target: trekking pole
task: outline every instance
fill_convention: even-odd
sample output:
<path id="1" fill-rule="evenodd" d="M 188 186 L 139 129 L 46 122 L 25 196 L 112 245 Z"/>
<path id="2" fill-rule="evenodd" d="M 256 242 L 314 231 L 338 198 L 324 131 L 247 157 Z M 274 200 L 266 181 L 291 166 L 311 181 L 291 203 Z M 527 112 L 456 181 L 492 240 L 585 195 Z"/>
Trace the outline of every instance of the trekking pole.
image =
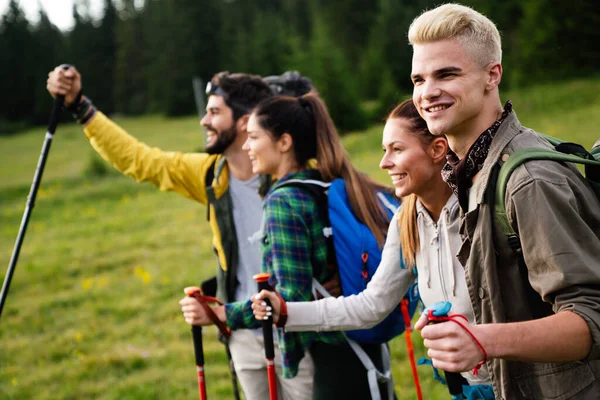
<path id="1" fill-rule="evenodd" d="M 417 398 L 417 400 L 423 400 L 423 397 L 415 359 L 414 348 L 411 337 L 412 329 L 411 324 L 411 320 L 409 312 L 409 298 L 405 296 L 402 300 L 400 304 L 401 310 L 405 324 L 405 337 L 407 345 L 407 350 L 413 376 Z"/>
<path id="2" fill-rule="evenodd" d="M 232 388 L 235 400 L 240 400 L 239 390 L 238 386 L 237 375 L 228 342 L 227 343 L 228 339 L 224 339 L 226 340 L 225 347 L 230 373 L 232 384 Z"/>
<path id="3" fill-rule="evenodd" d="M 54 134 L 59 121 L 60 112 L 64 102 L 64 95 L 57 95 L 54 101 L 45 138 L 26 204 L 20 227 L 13 250 L 0 295 L 0 317 L 3 309 L 20 252 L 30 217 L 34 207 L 36 197 Z M 60 66 L 64 69 L 68 68 L 72 65 L 64 64 Z"/>
<path id="4" fill-rule="evenodd" d="M 264 340 L 266 361 L 267 363 L 268 383 L 270 396 L 270 400 L 277 400 L 277 385 L 274 361 L 274 353 L 273 330 L 272 326 L 273 322 L 272 316 L 269 316 L 268 319 L 262 321 L 263 336 Z M 269 273 L 260 273 L 253 276 L 253 279 L 257 281 L 258 287 L 258 291 L 265 290 L 272 290 L 267 280 L 271 277 Z M 271 305 L 269 299 L 264 299 L 268 307 Z"/>
<path id="5" fill-rule="evenodd" d="M 193 338 L 195 358 L 196 364 L 199 395 L 200 400 L 207 400 L 204 370 L 204 359 L 202 337 L 202 327 L 200 326 L 192 325 L 191 329 Z M 183 290 L 187 296 L 196 298 L 196 296 L 201 296 L 203 291 L 198 287 L 188 287 Z"/>
<path id="6" fill-rule="evenodd" d="M 231 378 L 233 394 L 235 400 L 240 400 L 240 396 L 239 392 L 237 375 L 231 353 L 229 345 L 229 336 L 219 328 L 221 337 L 220 341 L 224 343 Z M 203 295 L 206 296 L 212 297 L 216 299 L 217 293 L 217 280 L 216 276 L 210 278 L 206 280 L 201 283 L 201 290 Z M 203 109 L 204 105 L 200 108 Z"/>
<path id="7" fill-rule="evenodd" d="M 452 400 L 460 400 L 464 399 L 463 390 L 463 385 L 468 385 L 468 383 L 464 377 L 460 373 L 444 371 L 445 378 L 448 388 Z M 428 308 L 430 314 L 434 317 L 441 317 L 439 318 L 447 317 L 451 307 L 451 302 L 439 302 Z M 444 321 L 432 321 L 432 323 L 438 323 Z"/>

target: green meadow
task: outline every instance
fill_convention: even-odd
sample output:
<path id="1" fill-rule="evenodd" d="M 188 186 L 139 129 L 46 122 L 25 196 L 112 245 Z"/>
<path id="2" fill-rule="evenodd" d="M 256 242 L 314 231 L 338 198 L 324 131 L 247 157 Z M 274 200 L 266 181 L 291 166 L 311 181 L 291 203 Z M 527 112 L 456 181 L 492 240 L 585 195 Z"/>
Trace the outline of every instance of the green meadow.
<path id="1" fill-rule="evenodd" d="M 93 153 L 79 126 L 65 123 L 58 128 L 8 298 L 0 322 L 0 399 L 187 399 L 198 398 L 191 335 L 177 305 L 185 286 L 195 285 L 214 274 L 215 267 L 205 207 L 173 193 L 161 193 L 149 184 L 140 184 L 113 171 Z M 590 147 L 600 136 L 600 78 L 591 78 L 530 88 L 523 91 L 505 94 L 513 103 L 521 122 L 535 130 Z M 0 278 L 4 278 L 45 134 L 43 127 L 12 136 L 0 136 Z M 151 145 L 167 150 L 194 151 L 202 146 L 203 136 L 196 117 L 169 119 L 157 116 L 117 118 L 117 122 L 133 135 Z M 204 328 L 207 390 L 211 399 L 233 399 L 225 354 L 222 345 L 216 341 L 216 328 Z M 366 132 L 345 135 L 344 143 L 357 167 L 386 183 L 387 175 L 379 170 L 381 125 L 375 125 Z M 401 336 L 391 341 L 394 382 L 399 399 L 415 399 L 415 391 L 406 351 L 405 337 Z M 433 380 L 431 369 L 419 367 L 425 399 L 444 398 L 447 389 Z M 417 332 L 413 336 L 417 358 L 426 355 Z"/>

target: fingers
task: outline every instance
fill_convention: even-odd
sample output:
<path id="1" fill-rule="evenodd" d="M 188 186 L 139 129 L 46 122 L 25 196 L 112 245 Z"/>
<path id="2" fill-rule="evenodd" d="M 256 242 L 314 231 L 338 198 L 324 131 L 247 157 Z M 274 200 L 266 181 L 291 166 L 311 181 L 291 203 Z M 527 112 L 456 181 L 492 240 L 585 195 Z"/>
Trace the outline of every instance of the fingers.
<path id="1" fill-rule="evenodd" d="M 256 320 L 266 320 L 272 316 L 275 323 L 277 323 L 279 319 L 280 300 L 273 292 L 262 290 L 259 294 L 252 296 L 252 308 L 254 312 Z M 269 300 L 271 304 L 269 307 L 265 299 Z"/>
<path id="2" fill-rule="evenodd" d="M 432 359 L 434 367 L 453 372 L 460 372 L 467 371 L 476 366 L 485 356 L 477 344 L 465 329 L 457 324 L 450 321 L 423 327 L 421 334 L 424 340 L 423 344 L 428 349 L 427 354 Z M 471 331 L 470 324 L 466 324 Z"/>
<path id="3" fill-rule="evenodd" d="M 463 330 L 459 325 L 455 323 L 450 321 L 424 326 L 422 329 L 421 336 L 426 340 L 430 340 L 432 341 L 442 339 L 452 338 L 456 339 L 456 338 L 464 336 L 465 332 Z"/>
<path id="4" fill-rule="evenodd" d="M 50 93 L 52 97 L 56 97 L 56 95 L 66 95 L 71 89 L 72 84 L 68 83 L 61 83 L 56 76 L 50 74 L 47 80 L 47 89 L 49 93 Z"/>
<path id="5" fill-rule="evenodd" d="M 449 353 L 433 351 L 428 351 L 428 356 L 432 361 L 434 367 L 445 371 L 452 372 L 462 372 L 469 371 L 471 368 L 465 365 L 460 358 L 456 357 L 448 357 Z"/>
<path id="6" fill-rule="evenodd" d="M 47 89 L 53 98 L 59 95 L 65 96 L 64 100 L 66 105 L 70 105 L 74 101 L 81 90 L 81 80 L 80 75 L 74 67 L 70 67 L 66 70 L 59 66 L 58 66 L 48 74 L 47 85 Z"/>
<path id="7" fill-rule="evenodd" d="M 200 304 L 195 298 L 189 297 L 185 297 L 179 301 L 179 302 L 183 316 L 186 322 L 191 325 L 201 325 L 205 324 L 205 314 L 203 309 Z"/>
<path id="8" fill-rule="evenodd" d="M 429 322 L 428 318 L 426 313 L 423 313 L 415 325 L 415 329 L 418 330 L 422 330 Z"/>
<path id="9" fill-rule="evenodd" d="M 65 76 L 65 72 L 61 68 L 57 67 L 55 70 L 51 71 L 48 75 L 47 84 L 47 89 L 54 98 L 57 95 L 65 95 L 69 93 L 73 88 L 73 77 Z"/>
<path id="10" fill-rule="evenodd" d="M 194 298 L 187 296 L 178 301 L 181 306 L 187 305 L 198 304 L 198 301 Z"/>

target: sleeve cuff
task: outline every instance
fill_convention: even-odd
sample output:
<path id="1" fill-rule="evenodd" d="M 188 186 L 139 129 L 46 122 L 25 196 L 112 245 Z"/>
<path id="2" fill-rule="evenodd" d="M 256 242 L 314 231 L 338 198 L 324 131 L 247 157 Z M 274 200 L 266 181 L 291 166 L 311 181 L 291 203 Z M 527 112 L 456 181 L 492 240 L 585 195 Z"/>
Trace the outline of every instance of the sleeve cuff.
<path id="1" fill-rule="evenodd" d="M 320 326 L 318 314 L 318 302 L 311 301 L 311 302 L 287 302 L 288 316 L 285 326 L 285 332 L 319 331 Z"/>
<path id="2" fill-rule="evenodd" d="M 581 362 L 586 362 L 600 359 L 600 337 L 599 320 L 600 316 L 599 316 L 594 312 L 584 307 L 576 306 L 569 308 L 565 309 L 565 311 L 570 311 L 575 313 L 584 319 L 588 326 L 592 338 L 592 342 L 590 351 L 586 357 Z"/>

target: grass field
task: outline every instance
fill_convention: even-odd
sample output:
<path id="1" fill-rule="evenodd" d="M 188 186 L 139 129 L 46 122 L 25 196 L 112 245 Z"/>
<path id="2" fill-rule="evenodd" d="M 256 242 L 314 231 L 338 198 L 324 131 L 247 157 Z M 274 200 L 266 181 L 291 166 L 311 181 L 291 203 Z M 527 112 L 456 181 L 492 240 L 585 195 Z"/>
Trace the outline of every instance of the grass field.
<path id="1" fill-rule="evenodd" d="M 183 322 L 177 302 L 183 295 L 182 289 L 214 274 L 210 229 L 205 222 L 205 207 L 174 194 L 162 194 L 148 184 L 140 184 L 112 172 L 99 176 L 88 171 L 102 171 L 79 127 L 70 124 L 59 126 L 11 288 L 0 323 L 0 399 L 191 399 L 197 397 L 190 328 Z M 600 78 L 532 88 L 509 94 L 522 123 L 538 131 L 591 146 L 600 135 Z M 0 276 L 4 275 L 10 257 L 44 136 L 44 128 L 39 128 L 14 136 L 0 138 Z M 192 151 L 200 147 L 202 135 L 196 118 L 168 119 L 153 116 L 118 119 L 118 123 L 135 136 L 149 144 L 168 150 Z M 208 327 L 205 331 L 205 348 L 209 397 L 213 399 L 233 399 L 223 347 L 216 340 L 216 330 Z M 381 126 L 375 126 L 365 133 L 347 135 L 343 140 L 356 166 L 386 183 L 386 175 L 378 170 Z M 399 399 L 416 398 L 405 347 L 405 341 L 402 335 L 392 342 L 394 377 Z M 424 368 L 420 372 L 425 399 L 445 398 L 445 388 L 433 381 L 431 371 Z M 417 357 L 424 355 L 419 335 L 415 334 Z"/>

